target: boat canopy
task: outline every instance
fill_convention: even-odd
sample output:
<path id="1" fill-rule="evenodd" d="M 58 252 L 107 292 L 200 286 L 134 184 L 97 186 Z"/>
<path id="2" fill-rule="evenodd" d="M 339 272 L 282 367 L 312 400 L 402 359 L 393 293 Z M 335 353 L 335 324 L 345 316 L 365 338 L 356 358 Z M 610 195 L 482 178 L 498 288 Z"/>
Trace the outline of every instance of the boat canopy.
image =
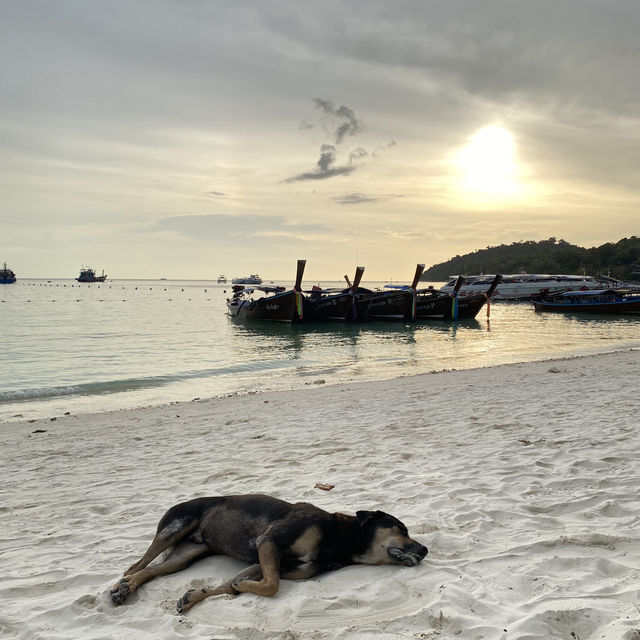
<path id="1" fill-rule="evenodd" d="M 614 295 L 619 293 L 619 291 L 612 289 L 596 290 L 592 289 L 590 290 L 567 291 L 562 293 L 562 297 L 572 297 L 591 296 L 595 296 L 609 294 Z"/>

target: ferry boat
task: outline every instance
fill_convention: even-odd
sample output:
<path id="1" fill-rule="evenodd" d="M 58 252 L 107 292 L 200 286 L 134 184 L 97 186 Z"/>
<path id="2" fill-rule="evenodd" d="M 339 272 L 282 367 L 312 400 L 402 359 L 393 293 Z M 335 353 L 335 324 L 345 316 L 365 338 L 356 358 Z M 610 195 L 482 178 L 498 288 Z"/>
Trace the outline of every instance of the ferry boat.
<path id="1" fill-rule="evenodd" d="M 232 279 L 232 284 L 243 284 L 258 285 L 262 284 L 262 280 L 258 274 L 251 274 L 250 276 L 242 277 L 236 277 Z"/>
<path id="2" fill-rule="evenodd" d="M 602 289 L 603 284 L 591 276 L 583 275 L 541 274 L 532 274 L 520 273 L 503 276 L 493 295 L 493 300 L 529 300 L 533 297 L 539 296 L 541 292 L 552 293 L 563 291 L 578 291 Z M 491 284 L 496 275 L 475 275 L 473 276 L 464 276 L 464 284 L 459 288 L 458 296 L 462 298 L 483 293 Z M 445 293 L 452 293 L 457 281 L 457 276 L 452 276 L 451 280 L 440 290 Z"/>
<path id="3" fill-rule="evenodd" d="M 103 282 L 106 280 L 107 276 L 103 269 L 101 276 L 97 276 L 93 268 L 87 267 L 83 267 L 80 272 L 80 274 L 76 281 L 84 283 Z"/>
<path id="4" fill-rule="evenodd" d="M 5 262 L 2 269 L 0 269 L 0 284 L 11 284 L 16 282 L 16 278 L 15 273 L 11 269 L 7 267 L 6 262 Z"/>
<path id="5" fill-rule="evenodd" d="M 640 290 L 622 289 L 602 289 L 598 290 L 575 291 L 544 295 L 532 302 L 536 311 L 554 311 L 576 313 L 622 314 L 640 314 Z"/>

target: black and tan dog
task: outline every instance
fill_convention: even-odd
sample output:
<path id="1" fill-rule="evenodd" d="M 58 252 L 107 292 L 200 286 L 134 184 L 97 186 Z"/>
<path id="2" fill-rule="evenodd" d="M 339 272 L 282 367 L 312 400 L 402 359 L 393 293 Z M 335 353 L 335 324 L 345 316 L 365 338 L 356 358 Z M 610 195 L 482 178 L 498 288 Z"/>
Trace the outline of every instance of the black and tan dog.
<path id="1" fill-rule="evenodd" d="M 141 585 L 155 577 L 180 571 L 198 558 L 213 554 L 223 554 L 251 563 L 249 567 L 220 586 L 187 591 L 177 603 L 178 612 L 184 612 L 208 596 L 246 592 L 267 596 L 275 595 L 279 587 L 279 579 L 306 579 L 323 572 L 358 563 L 375 565 L 388 564 L 417 565 L 427 554 L 427 548 L 409 537 L 406 526 L 394 517 L 380 511 L 358 511 L 356 516 L 327 512 L 308 503 L 293 504 L 265 495 L 253 495 L 199 498 L 173 506 L 159 522 L 155 538 L 141 559 L 128 569 L 111 591 L 113 604 L 120 604 Z M 169 554 L 160 563 L 148 566 L 158 555 L 170 548 Z"/>

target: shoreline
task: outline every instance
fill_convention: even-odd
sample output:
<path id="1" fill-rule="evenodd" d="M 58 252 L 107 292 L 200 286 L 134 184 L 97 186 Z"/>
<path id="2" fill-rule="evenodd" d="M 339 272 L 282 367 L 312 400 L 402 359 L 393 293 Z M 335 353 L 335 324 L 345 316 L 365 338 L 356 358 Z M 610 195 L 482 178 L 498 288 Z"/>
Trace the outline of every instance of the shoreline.
<path id="1" fill-rule="evenodd" d="M 197 397 L 187 400 L 178 400 L 161 403 L 143 403 L 139 405 L 92 411 L 67 411 L 61 414 L 36 417 L 31 418 L 19 415 L 6 419 L 0 420 L 0 430 L 16 423 L 25 423 L 33 424 L 43 421 L 55 421 L 72 415 L 77 417 L 97 415 L 105 413 L 114 413 L 167 408 L 190 404 L 196 402 L 211 402 L 233 397 L 249 397 L 277 393 L 293 393 L 320 386 L 328 388 L 336 388 L 357 384 L 383 384 L 395 381 L 454 372 L 462 372 L 484 370 L 491 370 L 496 368 L 588 358 L 636 351 L 640 351 L 640 346 L 633 345 L 592 353 L 580 353 L 555 357 L 549 357 L 538 360 L 526 360 L 496 364 L 483 365 L 479 367 L 434 369 L 430 371 L 417 373 L 403 373 L 389 378 L 361 379 L 353 378 L 346 381 L 341 380 L 329 383 L 318 374 L 318 379 L 306 382 L 301 387 L 273 388 L 266 388 L 261 390 L 239 391 L 230 392 L 203 398 Z M 64 397 L 69 404 L 73 403 L 74 397 Z M 91 395 L 83 398 L 90 402 Z M 25 401 L 16 401 L 16 404 L 25 403 Z M 43 402 L 39 399 L 33 402 Z M 10 402 L 4 406 L 10 406 Z"/>
<path id="2" fill-rule="evenodd" d="M 142 408 L 5 423 L 1 429 L 8 482 L 2 490 L 0 568 L 5 576 L 0 588 L 5 604 L 0 616 L 0 629 L 7 638 L 105 638 L 135 632 L 141 638 L 312 638 L 316 640 L 416 638 L 588 638 L 639 640 L 640 544 L 640 484 L 637 375 L 640 349 L 399 377 L 389 380 L 311 386 L 291 391 L 269 391 Z M 303 581 L 285 581 L 273 600 L 250 595 L 210 598 L 181 617 L 175 613 L 175 602 L 185 590 L 223 581 L 244 565 L 228 558 L 209 557 L 178 573 L 148 582 L 121 607 L 111 605 L 108 589 L 148 546 L 160 516 L 175 503 L 198 496 L 263 492 L 292 501 L 308 501 L 330 511 L 385 510 L 404 521 L 413 537 L 429 547 L 429 554 L 417 568 L 354 566 Z M 318 482 L 335 485 L 330 492 L 314 488 Z"/>
<path id="3" fill-rule="evenodd" d="M 234 391 L 208 397 L 196 397 L 189 400 L 178 400 L 160 403 L 141 403 L 140 405 L 119 407 L 114 409 L 104 409 L 93 411 L 67 411 L 60 414 L 35 417 L 31 418 L 20 415 L 16 415 L 9 418 L 0 420 L 0 429 L 14 423 L 27 422 L 31 424 L 41 421 L 56 420 L 69 415 L 88 416 L 96 414 L 126 411 L 135 411 L 187 404 L 194 402 L 204 402 L 236 397 L 248 397 L 258 394 L 281 393 L 292 393 L 321 385 L 331 388 L 354 384 L 387 383 L 392 381 L 459 371 L 491 370 L 495 368 L 593 357 L 640 350 L 640 346 L 633 345 L 620 347 L 592 353 L 577 353 L 570 355 L 543 358 L 539 360 L 526 360 L 484 365 L 466 368 L 445 368 L 416 373 L 401 373 L 393 377 L 340 380 L 329 382 L 322 378 L 320 372 L 316 380 L 305 382 L 303 387 L 267 388 L 259 390 L 248 390 Z M 64 401 L 72 404 L 77 397 L 64 396 L 53 400 Z M 14 404 L 28 404 L 29 401 L 17 400 Z M 92 396 L 82 396 L 88 403 Z M 41 403 L 42 399 L 34 399 L 33 403 Z M 4 405 L 10 406 L 11 402 Z"/>

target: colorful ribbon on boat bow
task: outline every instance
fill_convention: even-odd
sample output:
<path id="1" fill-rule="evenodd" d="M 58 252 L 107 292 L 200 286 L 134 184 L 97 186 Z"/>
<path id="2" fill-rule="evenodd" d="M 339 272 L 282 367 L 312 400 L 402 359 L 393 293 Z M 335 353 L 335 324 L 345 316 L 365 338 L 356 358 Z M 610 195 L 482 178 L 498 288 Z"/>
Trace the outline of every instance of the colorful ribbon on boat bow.
<path id="1" fill-rule="evenodd" d="M 299 319 L 303 319 L 303 298 L 301 292 L 297 291 L 295 293 L 296 297 L 295 301 L 297 314 L 298 314 Z"/>
<path id="2" fill-rule="evenodd" d="M 453 291 L 451 295 L 452 295 L 452 308 L 451 313 L 453 321 L 458 319 L 458 293 L 457 291 Z"/>
<path id="3" fill-rule="evenodd" d="M 487 318 L 491 317 L 490 316 L 490 312 L 491 302 L 490 303 L 491 297 L 485 293 L 484 294 L 485 299 L 486 297 L 487 314 Z"/>

